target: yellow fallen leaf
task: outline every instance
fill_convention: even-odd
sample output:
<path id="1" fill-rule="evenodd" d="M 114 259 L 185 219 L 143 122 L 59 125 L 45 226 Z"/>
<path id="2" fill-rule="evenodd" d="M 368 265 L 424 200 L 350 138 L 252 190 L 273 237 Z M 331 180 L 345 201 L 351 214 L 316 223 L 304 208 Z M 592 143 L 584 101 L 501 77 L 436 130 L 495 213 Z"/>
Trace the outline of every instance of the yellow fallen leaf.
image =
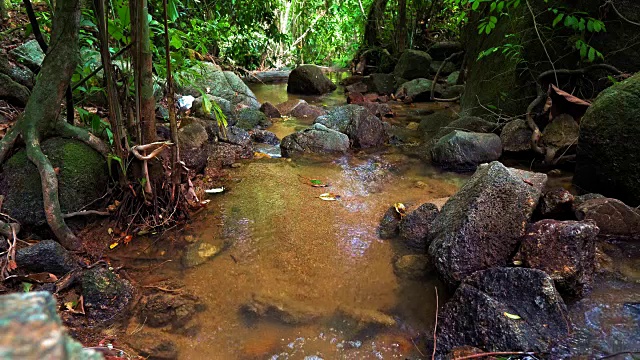
<path id="1" fill-rule="evenodd" d="M 115 243 L 110 244 L 109 248 L 112 249 L 113 249 L 119 245 L 119 243 L 117 242 L 113 242 Z"/>
<path id="2" fill-rule="evenodd" d="M 395 209 L 397 213 L 398 213 L 402 216 L 404 216 L 406 212 L 406 208 L 404 204 L 402 203 L 395 203 L 394 206 Z"/>
<path id="3" fill-rule="evenodd" d="M 320 195 L 319 194 L 319 198 L 325 201 L 336 201 L 340 199 L 340 196 L 333 193 L 324 193 Z"/>
<path id="4" fill-rule="evenodd" d="M 503 314 L 510 319 L 516 320 L 520 320 L 521 318 L 520 316 L 506 312 L 503 313 Z"/>
<path id="5" fill-rule="evenodd" d="M 112 228 L 108 228 L 107 232 L 109 233 L 107 234 L 111 234 L 109 235 L 113 234 L 114 230 Z"/>

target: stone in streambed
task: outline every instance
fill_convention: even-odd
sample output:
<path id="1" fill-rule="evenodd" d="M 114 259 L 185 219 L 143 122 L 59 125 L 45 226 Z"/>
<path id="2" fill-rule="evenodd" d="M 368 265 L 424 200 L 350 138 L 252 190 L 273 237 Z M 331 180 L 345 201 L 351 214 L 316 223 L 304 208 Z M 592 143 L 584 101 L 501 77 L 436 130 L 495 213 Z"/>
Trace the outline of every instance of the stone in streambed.
<path id="1" fill-rule="evenodd" d="M 98 266 L 84 272 L 81 278 L 82 294 L 84 298 L 84 305 L 88 318 L 97 323 L 104 326 L 109 325 L 126 316 L 131 306 L 135 290 L 129 281 L 120 278 L 115 274 L 106 268 Z"/>
<path id="2" fill-rule="evenodd" d="M 397 276 L 403 278 L 416 280 L 424 278 L 433 268 L 430 258 L 426 255 L 417 255 L 413 254 L 411 255 L 405 255 L 397 259 L 394 263 L 394 271 Z"/>
<path id="3" fill-rule="evenodd" d="M 376 147 L 385 143 L 388 138 L 385 123 L 370 112 L 367 108 L 354 104 L 351 104 L 334 108 L 325 115 L 318 117 L 315 121 L 315 123 L 324 125 L 328 128 L 338 131 L 347 135 L 353 147 L 362 148 Z"/>
<path id="4" fill-rule="evenodd" d="M 337 87 L 331 80 L 327 78 L 319 67 L 314 65 L 301 65 L 295 69 L 290 73 L 288 81 L 287 92 L 296 94 L 311 95 L 322 95 L 326 93 L 334 91 Z"/>
<path id="5" fill-rule="evenodd" d="M 287 157 L 309 153 L 345 153 L 349 148 L 349 137 L 342 133 L 328 128 L 322 124 L 316 123 L 308 129 L 289 135 L 282 139 L 281 146 L 282 156 Z"/>
<path id="6" fill-rule="evenodd" d="M 443 168 L 458 171 L 472 171 L 480 164 L 497 160 L 499 159 L 502 153 L 502 145 L 499 136 L 492 134 L 467 132 L 455 130 L 438 140 L 431 151 L 431 158 L 433 163 Z"/>
<path id="7" fill-rule="evenodd" d="M 31 246 L 19 249 L 16 253 L 16 262 L 20 269 L 33 273 L 46 272 L 61 276 L 79 267 L 78 263 L 72 255 L 57 242 L 52 240 L 43 240 Z"/>
<path id="8" fill-rule="evenodd" d="M 249 301 L 241 307 L 241 311 L 258 318 L 264 318 L 291 325 L 309 324 L 314 322 L 323 316 L 315 307 L 309 306 L 284 296 L 274 296 L 270 294 L 262 294 L 254 293 Z"/>
<path id="9" fill-rule="evenodd" d="M 186 268 L 191 268 L 203 264 L 211 258 L 217 255 L 221 250 L 216 246 L 207 243 L 201 242 L 196 242 L 185 247 L 182 257 L 182 265 Z"/>
<path id="10" fill-rule="evenodd" d="M 428 248 L 427 237 L 431 225 L 439 212 L 438 208 L 433 204 L 429 203 L 425 203 L 402 218 L 399 225 L 399 234 L 407 246 L 413 250 L 424 252 Z"/>
<path id="11" fill-rule="evenodd" d="M 399 233 L 399 228 L 401 217 L 400 215 L 394 207 L 390 207 L 384 214 L 380 222 L 378 229 L 378 234 L 381 239 L 389 239 L 397 237 Z"/>
<path id="12" fill-rule="evenodd" d="M 601 197 L 596 197 L 579 203 L 575 207 L 575 214 L 578 219 L 592 221 L 600 228 L 600 235 L 620 239 L 640 239 L 640 210 L 628 206 L 619 200 Z"/>

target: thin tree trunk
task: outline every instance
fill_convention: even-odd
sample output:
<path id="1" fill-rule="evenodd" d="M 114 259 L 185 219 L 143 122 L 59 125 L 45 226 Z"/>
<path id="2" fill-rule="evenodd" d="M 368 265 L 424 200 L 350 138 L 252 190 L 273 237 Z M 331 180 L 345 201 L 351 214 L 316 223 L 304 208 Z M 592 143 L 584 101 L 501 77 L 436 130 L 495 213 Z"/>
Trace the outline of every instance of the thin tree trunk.
<path id="1" fill-rule="evenodd" d="M 379 25 L 383 18 L 384 13 L 388 2 L 388 0 L 374 0 L 369 11 L 365 28 L 364 36 L 365 46 L 369 48 L 377 47 L 380 45 L 379 34 Z"/>
<path id="2" fill-rule="evenodd" d="M 397 48 L 397 52 L 401 53 L 405 50 L 406 44 L 407 33 L 406 32 L 406 24 L 407 20 L 406 17 L 406 13 L 407 7 L 406 0 L 398 0 L 399 13 L 398 14 L 398 21 L 396 27 Z"/>
<path id="3" fill-rule="evenodd" d="M 172 199 L 175 199 L 175 192 L 181 182 L 181 168 L 179 164 L 180 158 L 178 132 L 175 108 L 172 72 L 171 67 L 171 59 L 168 24 L 167 0 L 163 0 L 164 14 L 165 46 L 166 54 L 168 106 L 171 134 L 172 141 L 174 144 L 172 151 L 171 171 L 173 188 L 172 189 Z"/>
<path id="4" fill-rule="evenodd" d="M 145 144 L 154 143 L 157 139 L 156 131 L 155 108 L 155 99 L 153 93 L 153 79 L 152 54 L 150 48 L 150 36 L 149 29 L 147 0 L 140 0 L 136 1 L 132 1 L 132 10 L 136 13 L 131 16 L 134 39 L 135 45 L 135 68 L 138 74 L 138 91 L 137 96 L 139 100 L 138 107 L 138 118 L 141 125 L 142 135 L 141 143 Z"/>

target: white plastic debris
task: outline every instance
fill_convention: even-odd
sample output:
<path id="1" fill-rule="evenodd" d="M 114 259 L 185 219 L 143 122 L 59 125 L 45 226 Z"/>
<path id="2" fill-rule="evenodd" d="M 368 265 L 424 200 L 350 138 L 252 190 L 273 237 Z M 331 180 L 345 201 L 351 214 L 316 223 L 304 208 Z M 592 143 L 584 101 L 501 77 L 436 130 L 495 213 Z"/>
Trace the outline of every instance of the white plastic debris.
<path id="1" fill-rule="evenodd" d="M 194 97 L 190 95 L 185 95 L 187 96 L 183 96 L 178 99 L 178 105 L 180 109 L 181 110 L 185 111 L 191 109 L 192 106 L 195 99 Z"/>
<path id="2" fill-rule="evenodd" d="M 221 193 L 225 191 L 225 189 L 224 187 L 220 187 L 218 188 L 206 189 L 204 193 L 211 194 Z"/>

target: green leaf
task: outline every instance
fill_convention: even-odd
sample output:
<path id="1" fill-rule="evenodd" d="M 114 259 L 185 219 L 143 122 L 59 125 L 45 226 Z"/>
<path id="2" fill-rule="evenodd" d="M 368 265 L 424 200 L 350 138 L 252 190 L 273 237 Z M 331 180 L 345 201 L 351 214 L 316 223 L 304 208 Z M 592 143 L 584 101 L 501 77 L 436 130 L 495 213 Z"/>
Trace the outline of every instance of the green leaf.
<path id="1" fill-rule="evenodd" d="M 177 50 L 180 50 L 182 47 L 183 43 L 178 34 L 174 34 L 171 39 L 170 44 L 171 46 Z"/>
<path id="2" fill-rule="evenodd" d="M 168 0 L 167 7 L 168 17 L 170 21 L 174 22 L 179 16 L 177 8 L 177 0 Z"/>
<path id="3" fill-rule="evenodd" d="M 553 21 L 552 26 L 554 27 L 564 18 L 564 14 L 563 13 L 559 13 Z"/>
<path id="4" fill-rule="evenodd" d="M 588 54 L 588 60 L 589 62 L 593 62 L 595 59 L 595 49 L 593 47 L 589 47 Z"/>
<path id="5" fill-rule="evenodd" d="M 515 320 L 520 320 L 521 318 L 521 317 L 515 314 L 507 313 L 509 312 L 504 312 L 503 314 L 510 319 Z"/>
<path id="6" fill-rule="evenodd" d="M 472 10 L 476 11 L 479 8 L 480 2 L 481 1 L 477 0 L 473 3 L 472 8 Z"/>
<path id="7" fill-rule="evenodd" d="M 492 2 L 490 6 L 490 12 L 491 12 L 495 11 L 497 4 L 494 2 Z"/>
<path id="8" fill-rule="evenodd" d="M 23 292 L 27 293 L 31 291 L 33 287 L 33 284 L 31 283 L 26 282 L 22 282 Z"/>
<path id="9" fill-rule="evenodd" d="M 497 8 L 498 10 L 498 12 L 502 12 L 503 9 L 505 4 L 504 1 L 500 1 L 498 4 Z"/>

